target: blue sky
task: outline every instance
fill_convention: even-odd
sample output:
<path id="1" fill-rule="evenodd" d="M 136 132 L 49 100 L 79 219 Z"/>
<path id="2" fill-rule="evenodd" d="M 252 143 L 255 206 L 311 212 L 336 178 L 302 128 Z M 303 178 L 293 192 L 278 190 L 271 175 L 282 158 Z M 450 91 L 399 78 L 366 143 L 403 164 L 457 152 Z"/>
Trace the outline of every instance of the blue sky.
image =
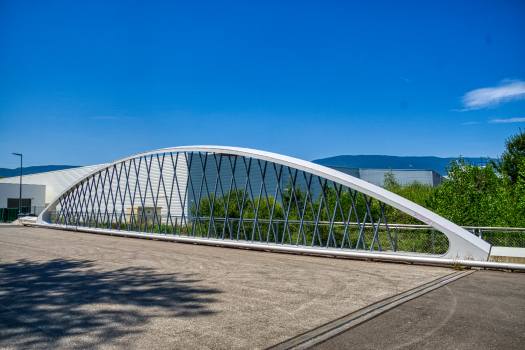
<path id="1" fill-rule="evenodd" d="M 503 151 L 505 138 L 525 128 L 525 1 L 372 1 L 296 1 L 226 1 L 43 1 L 1 0 L 0 5 L 0 150 L 0 167 L 14 168 L 19 164 L 12 152 L 23 152 L 25 165 L 67 164 L 88 165 L 109 162 L 128 155 L 164 147 L 205 144 L 238 146 L 266 150 L 309 160 L 344 154 L 371 154 L 405 156 L 497 156 Z"/>

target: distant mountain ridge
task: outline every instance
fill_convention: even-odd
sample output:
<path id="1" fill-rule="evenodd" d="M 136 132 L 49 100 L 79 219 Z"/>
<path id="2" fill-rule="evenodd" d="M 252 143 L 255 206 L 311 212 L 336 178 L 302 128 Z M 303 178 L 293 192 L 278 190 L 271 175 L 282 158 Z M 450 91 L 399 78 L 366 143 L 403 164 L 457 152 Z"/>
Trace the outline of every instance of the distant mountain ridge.
<path id="1" fill-rule="evenodd" d="M 446 175 L 446 167 L 449 166 L 451 160 L 457 159 L 458 157 L 443 158 L 431 156 L 420 156 L 422 157 L 410 156 L 402 157 L 396 156 L 374 155 L 342 155 L 314 160 L 312 162 L 320 165 L 370 169 L 403 169 L 426 170 L 432 170 L 442 175 Z M 76 168 L 81 166 L 61 165 L 46 165 L 44 166 L 32 166 L 23 168 L 23 175 L 28 175 L 61 170 Z M 4 168 L 0 168 L 0 177 L 12 177 L 20 175 L 20 168 L 12 169 Z M 465 159 L 469 159 L 476 162 L 483 161 L 487 160 L 481 157 L 471 158 L 465 157 Z"/>
<path id="2" fill-rule="evenodd" d="M 37 166 L 23 167 L 23 175 L 28 175 L 41 173 L 46 172 L 62 170 L 80 167 L 81 166 L 59 165 L 46 165 L 44 166 Z M 20 168 L 12 169 L 4 168 L 0 168 L 0 176 L 5 177 L 14 177 L 20 175 Z"/>
<path id="3" fill-rule="evenodd" d="M 354 168 L 377 169 L 403 169 L 426 170 L 432 170 L 444 176 L 446 175 L 446 167 L 449 166 L 451 160 L 457 159 L 457 157 L 443 158 L 431 156 L 424 156 L 420 157 L 410 156 L 405 157 L 378 155 L 342 155 L 320 159 L 311 161 L 317 164 L 328 166 L 336 166 Z M 482 161 L 487 159 L 476 157 L 478 158 L 465 158 L 474 161 Z"/>

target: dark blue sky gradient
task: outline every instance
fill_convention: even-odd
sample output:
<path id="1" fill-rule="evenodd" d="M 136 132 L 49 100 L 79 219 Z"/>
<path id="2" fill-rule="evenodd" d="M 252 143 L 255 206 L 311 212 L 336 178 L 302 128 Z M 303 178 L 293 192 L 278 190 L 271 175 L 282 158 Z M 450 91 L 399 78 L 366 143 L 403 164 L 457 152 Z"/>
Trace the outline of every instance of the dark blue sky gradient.
<path id="1" fill-rule="evenodd" d="M 231 145 L 272 151 L 308 160 L 344 154 L 375 154 L 405 156 L 496 156 L 502 152 L 505 138 L 525 128 L 525 122 L 489 123 L 493 119 L 525 118 L 525 99 L 510 101 L 492 108 L 464 111 L 461 98 L 471 90 L 498 85 L 503 79 L 525 79 L 525 1 L 441 1 L 430 4 L 424 1 L 354 2 L 299 1 L 295 2 L 145 1 L 0 1 L 0 6 L 0 149 L 0 167 L 16 167 L 18 160 L 10 152 L 22 152 L 27 165 L 63 164 L 88 165 L 109 162 L 131 154 L 166 147 L 197 144 Z"/>

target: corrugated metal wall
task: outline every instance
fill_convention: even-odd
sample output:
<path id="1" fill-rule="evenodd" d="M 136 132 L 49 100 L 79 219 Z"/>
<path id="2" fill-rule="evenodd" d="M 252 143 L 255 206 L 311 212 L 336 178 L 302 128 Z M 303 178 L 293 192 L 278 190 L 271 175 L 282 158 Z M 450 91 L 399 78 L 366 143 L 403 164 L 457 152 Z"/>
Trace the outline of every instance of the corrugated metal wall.
<path id="1" fill-rule="evenodd" d="M 59 213 L 63 208 L 74 216 L 82 216 L 82 213 L 95 213 L 105 216 L 104 220 L 114 221 L 107 216 L 118 216 L 122 213 L 129 214 L 132 207 L 157 207 L 157 215 L 162 215 L 162 222 L 167 216 L 180 217 L 184 214 L 187 218 L 192 216 L 190 210 L 192 205 L 209 196 L 227 196 L 229 189 L 246 190 L 246 200 L 253 200 L 257 198 L 276 197 L 279 182 L 280 192 L 284 193 L 291 183 L 291 179 L 295 177 L 295 191 L 301 189 L 306 195 L 306 180 L 310 181 L 311 199 L 316 200 L 321 196 L 319 177 L 305 178 L 308 174 L 288 167 L 256 159 L 229 155 L 196 153 L 162 154 L 132 159 L 103 170 L 81 184 L 68 195 L 56 208 Z M 277 197 L 278 202 L 283 201 L 280 193 Z M 137 208 L 133 211 L 137 215 Z"/>
<path id="2" fill-rule="evenodd" d="M 105 166 L 107 164 L 103 164 L 99 165 L 96 165 L 76 168 L 28 175 L 24 175 L 22 179 L 24 184 L 45 185 L 46 187 L 45 203 L 48 204 L 62 192 L 88 174 L 97 169 Z M 0 183 L 5 183 L 20 184 L 20 177 L 16 176 L 2 179 L 0 179 Z"/>
<path id="3" fill-rule="evenodd" d="M 352 168 L 333 166 L 328 166 L 328 167 L 333 169 L 344 173 L 355 177 L 360 178 L 359 169 L 357 168 Z"/>
<path id="4" fill-rule="evenodd" d="M 331 168 L 356 177 L 378 186 L 383 186 L 384 176 L 385 172 L 392 170 L 398 182 L 402 184 L 409 184 L 416 180 L 424 184 L 429 184 L 435 187 L 441 184 L 442 176 L 431 170 L 421 170 L 399 169 L 362 169 L 328 166 Z"/>
<path id="5" fill-rule="evenodd" d="M 420 170 L 392 170 L 398 182 L 402 184 L 407 184 L 412 182 L 415 180 L 425 184 L 433 184 L 432 179 L 432 171 Z M 381 186 L 383 183 L 385 171 L 386 172 L 390 170 L 386 169 L 360 169 L 360 175 L 361 179 L 376 185 Z"/>
<path id="6" fill-rule="evenodd" d="M 199 198 L 203 198 L 214 193 L 218 196 L 226 196 L 230 190 L 236 190 L 247 189 L 247 199 L 271 197 L 281 200 L 278 189 L 278 177 L 280 178 L 279 185 L 282 192 L 291 187 L 292 177 L 295 182 L 295 190 L 307 191 L 306 180 L 311 181 L 310 189 L 312 198 L 318 199 L 320 192 L 319 178 L 315 175 L 311 180 L 301 171 L 296 173 L 295 169 L 258 159 L 231 156 L 209 155 L 195 153 L 193 157 L 190 174 L 191 180 L 188 187 L 190 205 L 198 202 Z M 216 176 L 220 168 L 220 177 Z M 203 167 L 206 171 L 203 178 Z"/>
<path id="7" fill-rule="evenodd" d="M 75 190 L 70 197 L 76 204 L 79 211 L 85 212 L 98 211 L 111 215 L 126 212 L 132 207 L 160 207 L 160 215 L 181 216 L 183 208 L 187 210 L 187 198 L 185 198 L 187 179 L 187 167 L 184 154 L 177 155 L 169 153 L 133 159 L 113 166 L 103 170 L 92 178 L 82 184 L 79 189 Z M 59 204 L 57 211 L 62 208 Z"/>

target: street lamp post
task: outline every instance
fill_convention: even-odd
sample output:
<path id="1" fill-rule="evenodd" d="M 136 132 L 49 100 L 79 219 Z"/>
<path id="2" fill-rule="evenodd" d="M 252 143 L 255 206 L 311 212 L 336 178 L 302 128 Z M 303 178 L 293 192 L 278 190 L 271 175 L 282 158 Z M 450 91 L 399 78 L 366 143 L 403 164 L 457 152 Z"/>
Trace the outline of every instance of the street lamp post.
<path id="1" fill-rule="evenodd" d="M 11 154 L 16 155 L 21 157 L 20 178 L 20 186 L 19 203 L 19 211 L 18 215 L 19 217 L 22 211 L 21 209 L 22 199 L 22 158 L 23 160 L 22 154 L 14 153 Z"/>

